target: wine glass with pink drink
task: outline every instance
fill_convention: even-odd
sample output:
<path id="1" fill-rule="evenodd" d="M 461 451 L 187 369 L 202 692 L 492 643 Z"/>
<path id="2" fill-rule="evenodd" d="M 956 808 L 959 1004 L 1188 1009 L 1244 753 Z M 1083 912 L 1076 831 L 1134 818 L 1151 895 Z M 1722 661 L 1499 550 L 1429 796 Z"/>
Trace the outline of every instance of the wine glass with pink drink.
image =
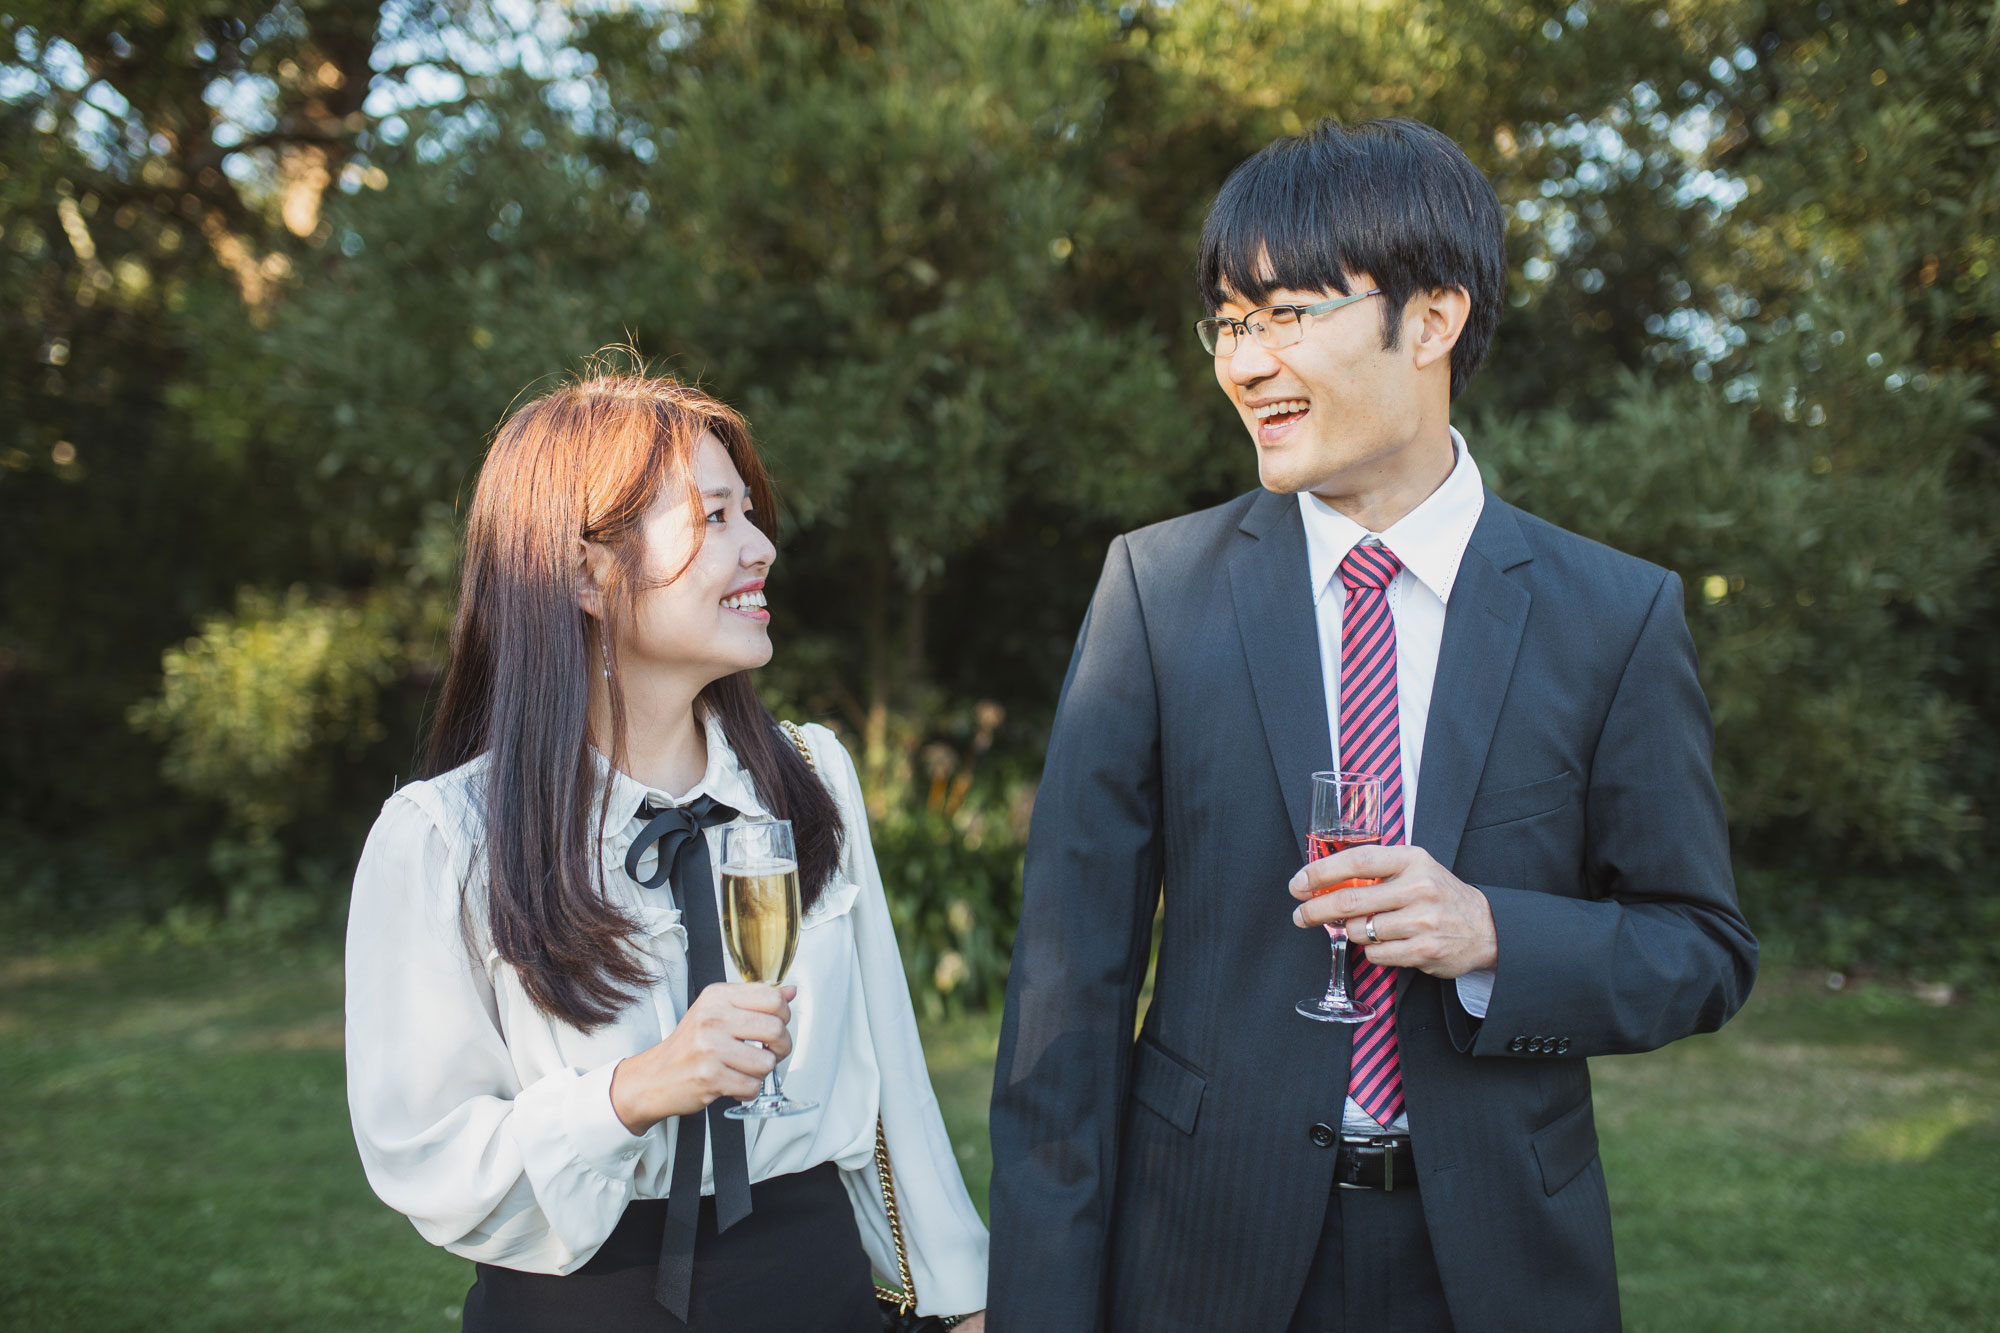
<path id="1" fill-rule="evenodd" d="M 1355 846 L 1380 844 L 1382 837 L 1382 779 L 1376 775 L 1346 772 L 1323 772 L 1312 774 L 1313 792 L 1308 840 L 1311 860 L 1319 860 Z M 1374 1016 L 1374 1008 L 1356 1004 L 1352 998 L 1348 939 L 1344 919 L 1326 925 L 1332 943 L 1333 967 L 1326 993 L 1298 1002 L 1297 1013 L 1314 1021 L 1360 1023 Z M 1351 878 L 1315 891 L 1313 897 L 1344 888 L 1379 883 L 1379 879 Z"/>

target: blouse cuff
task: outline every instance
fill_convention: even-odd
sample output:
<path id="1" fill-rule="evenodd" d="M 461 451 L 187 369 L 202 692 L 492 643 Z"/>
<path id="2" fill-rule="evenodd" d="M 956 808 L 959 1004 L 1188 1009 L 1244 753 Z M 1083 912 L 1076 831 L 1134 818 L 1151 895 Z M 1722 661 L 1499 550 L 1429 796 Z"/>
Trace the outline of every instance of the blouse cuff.
<path id="1" fill-rule="evenodd" d="M 611 1083 L 619 1061 L 613 1061 L 579 1076 L 569 1094 L 565 1120 L 567 1132 L 577 1147 L 579 1159 L 602 1174 L 621 1180 L 629 1180 L 648 1140 L 647 1134 L 634 1135 L 618 1116 L 611 1098 Z"/>
<path id="2" fill-rule="evenodd" d="M 560 1070 L 548 1076 L 516 1098 L 517 1114 L 526 1109 L 529 1121 L 542 1121 L 542 1130 L 566 1146 L 574 1160 L 612 1181 L 629 1184 L 650 1135 L 633 1135 L 616 1114 L 609 1091 L 618 1060 L 587 1071 Z"/>

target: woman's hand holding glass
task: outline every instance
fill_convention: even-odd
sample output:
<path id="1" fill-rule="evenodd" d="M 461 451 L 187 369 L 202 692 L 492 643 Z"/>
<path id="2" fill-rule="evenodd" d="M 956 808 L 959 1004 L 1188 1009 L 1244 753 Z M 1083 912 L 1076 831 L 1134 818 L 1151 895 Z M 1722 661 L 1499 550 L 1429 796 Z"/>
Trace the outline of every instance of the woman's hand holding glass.
<path id="1" fill-rule="evenodd" d="M 747 1099 L 757 1096 L 765 1077 L 791 1052 L 790 1004 L 797 987 L 746 983 L 719 983 L 706 987 L 666 1038 L 643 1052 L 620 1061 L 613 1074 L 610 1095 L 614 1111 L 630 1133 L 642 1134 L 663 1119 L 695 1113 L 720 1097 Z"/>

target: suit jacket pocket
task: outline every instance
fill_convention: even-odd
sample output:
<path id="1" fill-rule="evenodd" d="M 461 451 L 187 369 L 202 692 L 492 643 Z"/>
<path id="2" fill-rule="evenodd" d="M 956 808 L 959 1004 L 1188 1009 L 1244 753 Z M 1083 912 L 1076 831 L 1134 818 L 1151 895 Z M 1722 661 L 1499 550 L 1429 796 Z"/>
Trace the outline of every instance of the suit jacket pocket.
<path id="1" fill-rule="evenodd" d="M 1185 1134 L 1194 1132 L 1206 1079 L 1143 1034 L 1135 1044 L 1131 1096 Z"/>
<path id="2" fill-rule="evenodd" d="M 1522 820 L 1560 808 L 1569 802 L 1574 784 L 1572 774 L 1566 771 L 1549 778 L 1476 796 L 1469 809 L 1465 826 L 1466 831 Z"/>
<path id="3" fill-rule="evenodd" d="M 1577 1176 L 1598 1154 L 1598 1140 L 1595 1132 L 1592 1103 L 1587 1099 L 1531 1136 L 1531 1144 L 1539 1165 L 1546 1194 L 1552 1196 Z"/>

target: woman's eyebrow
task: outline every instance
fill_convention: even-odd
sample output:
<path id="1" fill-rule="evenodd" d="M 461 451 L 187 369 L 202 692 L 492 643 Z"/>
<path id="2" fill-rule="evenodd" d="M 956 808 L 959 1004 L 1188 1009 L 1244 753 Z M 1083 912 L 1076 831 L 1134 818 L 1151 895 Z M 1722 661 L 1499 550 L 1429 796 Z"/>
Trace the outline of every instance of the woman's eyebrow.
<path id="1" fill-rule="evenodd" d="M 726 487 L 710 488 L 701 492 L 702 498 L 715 498 L 728 499 L 734 497 L 737 493 L 734 487 Z"/>

